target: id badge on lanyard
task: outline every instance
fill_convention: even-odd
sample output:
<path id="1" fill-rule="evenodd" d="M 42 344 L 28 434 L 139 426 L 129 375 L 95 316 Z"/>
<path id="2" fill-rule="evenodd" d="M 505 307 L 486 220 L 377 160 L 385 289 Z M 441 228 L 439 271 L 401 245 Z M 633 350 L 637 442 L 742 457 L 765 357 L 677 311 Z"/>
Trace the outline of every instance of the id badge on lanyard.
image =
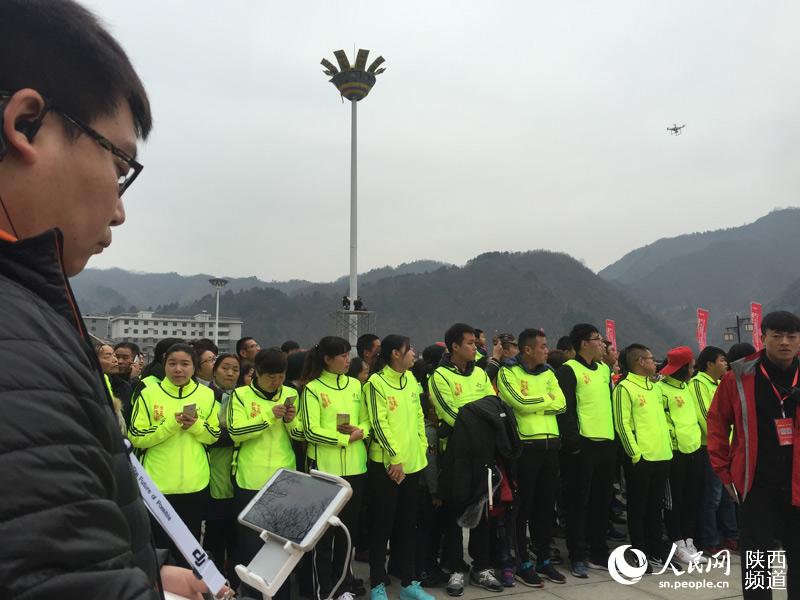
<path id="1" fill-rule="evenodd" d="M 780 446 L 789 446 L 793 445 L 793 431 L 794 429 L 792 416 L 787 417 L 784 410 L 784 402 L 788 395 L 782 396 L 772 382 L 763 366 L 764 365 L 760 365 L 761 372 L 770 384 L 774 392 L 780 403 L 781 408 L 782 418 L 778 418 L 774 419 L 778 441 Z M 796 386 L 800 377 L 800 367 L 795 373 L 792 383 L 792 389 Z"/>

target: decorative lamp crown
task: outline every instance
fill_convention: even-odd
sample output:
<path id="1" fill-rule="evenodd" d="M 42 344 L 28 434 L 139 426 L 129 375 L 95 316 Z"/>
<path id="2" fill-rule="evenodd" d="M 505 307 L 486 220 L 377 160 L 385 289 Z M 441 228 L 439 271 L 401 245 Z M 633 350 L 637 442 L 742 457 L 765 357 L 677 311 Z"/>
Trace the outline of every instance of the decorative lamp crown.
<path id="1" fill-rule="evenodd" d="M 379 67 L 386 60 L 381 56 L 375 59 L 367 69 L 366 66 L 369 50 L 359 49 L 356 58 L 355 64 L 351 65 L 344 51 L 340 50 L 333 52 L 340 68 L 338 68 L 326 59 L 322 59 L 321 64 L 325 68 L 323 72 L 331 77 L 331 81 L 343 97 L 351 101 L 359 101 L 366 97 L 376 82 L 376 76 L 384 72 L 386 67 Z"/>

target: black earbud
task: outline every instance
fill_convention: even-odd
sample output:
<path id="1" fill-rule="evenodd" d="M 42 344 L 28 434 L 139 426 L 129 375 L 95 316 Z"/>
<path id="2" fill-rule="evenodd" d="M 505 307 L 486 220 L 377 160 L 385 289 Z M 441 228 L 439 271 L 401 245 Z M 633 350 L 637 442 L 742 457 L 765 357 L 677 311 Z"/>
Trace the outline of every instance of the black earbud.
<path id="1" fill-rule="evenodd" d="M 40 128 L 42 123 L 42 119 L 38 119 L 33 121 L 23 121 L 21 120 L 15 123 L 15 129 L 20 132 L 24 134 L 29 142 L 32 142 L 34 137 Z"/>
<path id="2" fill-rule="evenodd" d="M 32 142 L 42 123 L 42 119 L 37 119 L 32 121 L 18 121 L 15 125 L 16 130 L 24 134 L 29 142 Z M 3 111 L 0 109 L 0 160 L 1 162 L 8 152 L 8 145 L 3 132 Z"/>

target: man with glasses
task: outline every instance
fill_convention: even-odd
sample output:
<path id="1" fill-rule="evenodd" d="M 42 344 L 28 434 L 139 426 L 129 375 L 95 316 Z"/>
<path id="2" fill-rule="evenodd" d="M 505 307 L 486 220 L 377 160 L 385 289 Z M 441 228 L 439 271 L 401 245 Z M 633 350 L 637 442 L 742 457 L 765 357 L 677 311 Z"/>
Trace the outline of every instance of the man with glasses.
<path id="1" fill-rule="evenodd" d="M 201 385 L 210 386 L 213 380 L 213 368 L 219 352 L 218 346 L 206 337 L 190 342 L 196 353 L 198 358 L 198 365 L 194 376 Z"/>
<path id="2" fill-rule="evenodd" d="M 623 351 L 628 372 L 615 388 L 613 394 L 614 426 L 628 459 L 625 465 L 628 496 L 627 500 L 628 528 L 632 547 L 644 553 L 648 561 L 647 572 L 664 567 L 668 555 L 662 541 L 663 521 L 661 517 L 662 502 L 672 457 L 672 445 L 660 388 L 652 381 L 658 370 L 652 352 L 642 344 L 631 344 Z"/>
<path id="3" fill-rule="evenodd" d="M 754 584 L 772 581 L 769 556 L 781 546 L 785 552 L 783 567 L 788 598 L 797 598 L 800 593 L 800 479 L 800 429 L 797 424 L 798 388 L 800 381 L 800 317 L 787 311 L 768 313 L 762 320 L 761 331 L 764 350 L 732 363 L 730 371 L 723 376 L 707 417 L 707 443 L 710 460 L 727 493 L 739 506 L 741 533 L 743 597 L 747 600 L 772 598 L 772 591 L 765 585 Z"/>
<path id="4" fill-rule="evenodd" d="M 71 598 L 156 600 L 159 571 L 150 539 L 150 526 L 101 374 L 67 278 L 82 271 L 89 259 L 112 244 L 112 228 L 126 221 L 121 197 L 143 168 L 136 160 L 137 140 L 148 136 L 152 121 L 147 93 L 123 50 L 91 13 L 71 0 L 3 0 L 0 21 L 0 299 L 0 387 L 4 417 L 0 421 L 0 477 L 4 490 L 0 523 L 0 596 L 11 598 Z M 190 571 L 165 566 L 160 573 L 166 590 L 198 599 L 201 587 Z"/>
<path id="5" fill-rule="evenodd" d="M 588 578 L 588 568 L 606 569 L 608 564 L 607 523 L 613 492 L 614 469 L 616 461 L 616 450 L 611 405 L 611 371 L 602 361 L 604 350 L 603 338 L 596 327 L 590 324 L 576 324 L 569 335 L 576 357 L 565 362 L 557 371 L 557 378 L 566 400 L 566 411 L 557 417 L 561 438 L 561 470 L 564 476 L 567 517 L 566 535 L 572 575 L 579 578 Z"/>
<path id="6" fill-rule="evenodd" d="M 260 344 L 252 337 L 243 337 L 236 342 L 236 352 L 242 362 L 246 361 L 254 364 L 255 360 L 255 357 L 261 349 Z"/>

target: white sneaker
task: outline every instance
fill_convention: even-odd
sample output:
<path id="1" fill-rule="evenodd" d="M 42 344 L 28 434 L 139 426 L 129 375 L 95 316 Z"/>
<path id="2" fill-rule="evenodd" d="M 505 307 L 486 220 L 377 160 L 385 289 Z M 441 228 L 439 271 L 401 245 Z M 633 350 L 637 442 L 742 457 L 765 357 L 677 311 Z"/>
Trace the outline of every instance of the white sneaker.
<path id="1" fill-rule="evenodd" d="M 695 546 L 693 543 L 693 538 L 687 538 L 685 541 L 687 550 L 689 554 L 692 558 L 692 562 L 699 564 L 704 564 L 708 563 L 708 558 L 703 555 Z"/>
<path id="2" fill-rule="evenodd" d="M 344 592 L 339 597 L 338 595 L 337 600 L 355 600 L 355 595 L 350 592 Z"/>
<path id="3" fill-rule="evenodd" d="M 675 542 L 676 550 L 673 556 L 675 560 L 681 563 L 687 565 L 694 561 L 693 560 L 692 556 L 684 540 L 679 540 Z"/>
<path id="4" fill-rule="evenodd" d="M 463 595 L 464 591 L 464 574 L 456 571 L 451 574 L 448 582 L 446 587 L 446 591 L 448 595 L 453 596 L 459 596 Z"/>

